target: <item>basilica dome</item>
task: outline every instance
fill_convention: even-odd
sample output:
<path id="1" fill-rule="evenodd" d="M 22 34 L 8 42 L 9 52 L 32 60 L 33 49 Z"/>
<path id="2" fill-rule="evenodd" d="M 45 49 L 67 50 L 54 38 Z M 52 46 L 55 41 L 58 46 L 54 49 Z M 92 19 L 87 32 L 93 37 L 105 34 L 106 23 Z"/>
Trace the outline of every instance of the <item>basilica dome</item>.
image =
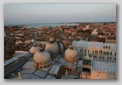
<path id="1" fill-rule="evenodd" d="M 77 51 L 73 48 L 74 47 L 70 45 L 69 47 L 65 52 L 65 60 L 69 62 L 74 63 L 77 61 Z"/>
<path id="2" fill-rule="evenodd" d="M 49 51 L 52 55 L 58 54 L 59 53 L 59 49 L 57 43 L 56 43 L 54 38 L 50 38 L 49 41 L 49 43 L 45 46 L 45 50 Z"/>
<path id="3" fill-rule="evenodd" d="M 59 50 L 59 54 L 63 55 L 62 54 L 64 53 L 65 47 L 63 43 L 64 42 L 62 42 L 58 39 L 56 39 L 57 45 L 58 43 Z"/>
<path id="4" fill-rule="evenodd" d="M 36 53 L 35 53 L 33 58 L 34 62 L 34 66 L 40 68 L 45 68 L 49 66 L 50 66 L 50 65 L 52 62 L 51 57 L 48 51 L 41 50 L 43 49 L 41 47 L 39 52 L 38 50 Z"/>
<path id="5" fill-rule="evenodd" d="M 33 46 L 29 49 L 29 53 L 32 54 L 34 54 L 39 50 L 37 46 L 35 45 L 37 44 L 33 44 Z"/>

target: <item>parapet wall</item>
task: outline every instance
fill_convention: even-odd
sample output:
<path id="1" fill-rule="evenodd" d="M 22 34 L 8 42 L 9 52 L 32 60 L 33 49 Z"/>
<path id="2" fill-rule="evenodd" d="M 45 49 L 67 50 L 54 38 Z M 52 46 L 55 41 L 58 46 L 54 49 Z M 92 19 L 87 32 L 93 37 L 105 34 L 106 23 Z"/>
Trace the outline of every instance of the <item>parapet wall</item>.
<path id="1" fill-rule="evenodd" d="M 19 68 L 25 64 L 31 55 L 27 53 L 28 54 L 21 54 L 12 58 L 5 62 L 4 63 L 4 78 L 7 78 L 11 73 L 15 71 Z"/>

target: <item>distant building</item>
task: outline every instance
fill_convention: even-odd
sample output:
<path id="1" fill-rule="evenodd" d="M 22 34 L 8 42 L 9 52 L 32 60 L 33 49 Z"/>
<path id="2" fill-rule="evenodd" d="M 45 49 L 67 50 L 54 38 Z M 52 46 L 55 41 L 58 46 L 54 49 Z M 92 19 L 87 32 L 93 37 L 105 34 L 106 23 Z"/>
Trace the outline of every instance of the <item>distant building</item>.
<path id="1" fill-rule="evenodd" d="M 107 43 L 116 43 L 116 37 L 107 37 L 105 41 Z"/>
<path id="2" fill-rule="evenodd" d="M 91 34 L 92 35 L 98 35 L 97 29 L 94 29 Z"/>

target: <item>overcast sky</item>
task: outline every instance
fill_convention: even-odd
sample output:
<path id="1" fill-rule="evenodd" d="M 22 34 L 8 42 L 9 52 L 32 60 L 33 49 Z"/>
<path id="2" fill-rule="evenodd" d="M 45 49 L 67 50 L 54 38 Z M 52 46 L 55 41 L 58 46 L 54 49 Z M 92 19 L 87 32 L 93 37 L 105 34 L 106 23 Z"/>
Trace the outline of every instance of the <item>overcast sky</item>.
<path id="1" fill-rule="evenodd" d="M 4 7 L 4 21 L 5 25 L 15 24 L 19 24 L 36 23 L 50 23 L 67 22 L 115 22 L 116 20 L 116 4 L 5 4 Z"/>

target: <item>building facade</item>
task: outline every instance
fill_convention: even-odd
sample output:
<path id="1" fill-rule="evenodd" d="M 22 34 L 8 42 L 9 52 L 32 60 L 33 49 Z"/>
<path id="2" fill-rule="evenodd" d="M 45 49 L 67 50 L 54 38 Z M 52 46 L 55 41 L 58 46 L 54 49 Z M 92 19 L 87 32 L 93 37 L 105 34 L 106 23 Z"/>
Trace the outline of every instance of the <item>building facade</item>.
<path id="1" fill-rule="evenodd" d="M 94 58 L 92 59 L 101 61 L 112 62 L 116 62 L 116 44 L 110 43 L 95 42 L 81 41 L 73 41 L 72 46 L 73 44 L 73 46 L 78 52 L 78 54 L 79 58 L 83 59 L 83 58 L 86 54 L 86 50 L 88 50 L 88 53 L 89 57 Z"/>

